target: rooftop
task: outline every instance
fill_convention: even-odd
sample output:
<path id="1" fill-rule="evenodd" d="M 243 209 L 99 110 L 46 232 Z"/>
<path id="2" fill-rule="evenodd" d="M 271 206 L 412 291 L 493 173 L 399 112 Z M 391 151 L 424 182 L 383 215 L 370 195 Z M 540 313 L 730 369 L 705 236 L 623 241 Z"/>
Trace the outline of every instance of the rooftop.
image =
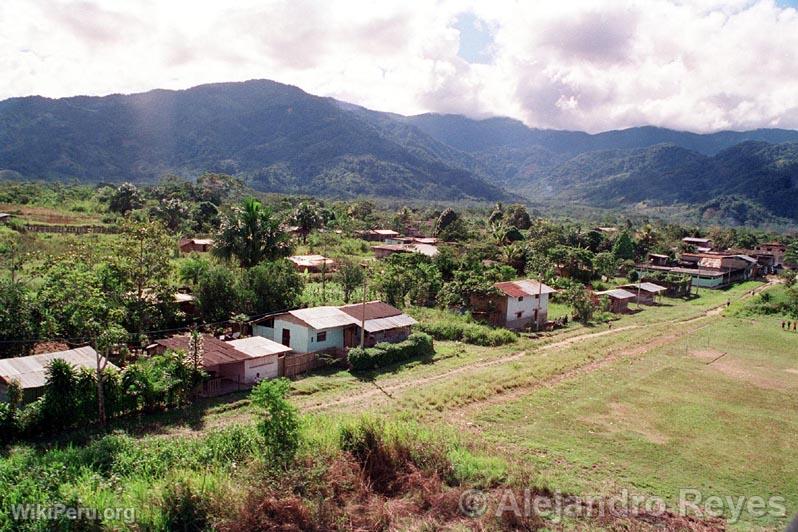
<path id="1" fill-rule="evenodd" d="M 237 350 L 253 358 L 258 358 L 269 355 L 291 352 L 291 348 L 261 336 L 253 336 L 251 337 L 234 340 L 227 342 Z"/>
<path id="2" fill-rule="evenodd" d="M 210 335 L 203 334 L 203 349 L 204 353 L 202 363 L 205 368 L 211 368 L 220 365 L 248 359 L 252 357 L 245 353 L 238 350 L 230 344 Z M 184 351 L 188 351 L 189 335 L 183 335 L 157 340 L 155 343 L 168 349 Z"/>
<path id="3" fill-rule="evenodd" d="M 638 284 L 629 284 L 618 287 L 624 289 L 635 290 L 639 289 L 650 293 L 656 293 L 668 290 L 667 288 L 650 282 L 643 282 Z"/>
<path id="4" fill-rule="evenodd" d="M 0 379 L 7 383 L 13 380 L 17 380 L 24 389 L 43 387 L 46 383 L 46 370 L 49 363 L 55 359 L 61 359 L 78 368 L 84 368 L 96 370 L 96 351 L 91 347 L 87 346 L 69 350 L 15 358 L 0 359 Z M 116 368 L 113 364 L 109 363 L 106 366 Z"/>
<path id="5" fill-rule="evenodd" d="M 556 290 L 536 280 L 520 280 L 516 281 L 501 282 L 494 284 L 494 287 L 503 293 L 510 297 L 521 297 L 529 295 L 547 294 L 556 292 Z"/>
<path id="6" fill-rule="evenodd" d="M 618 299 L 622 300 L 635 298 L 637 296 L 635 294 L 620 288 L 596 292 L 594 293 L 599 296 L 604 295 L 614 299 Z"/>

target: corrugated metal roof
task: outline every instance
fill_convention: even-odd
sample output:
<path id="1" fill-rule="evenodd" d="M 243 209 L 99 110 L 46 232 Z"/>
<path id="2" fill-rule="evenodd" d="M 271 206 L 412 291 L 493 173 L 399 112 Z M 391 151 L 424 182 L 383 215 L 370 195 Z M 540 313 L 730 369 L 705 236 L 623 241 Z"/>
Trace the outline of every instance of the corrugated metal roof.
<path id="1" fill-rule="evenodd" d="M 325 306 L 317 307 L 288 311 L 290 314 L 306 323 L 311 327 L 317 330 L 328 329 L 358 323 L 353 317 L 346 313 L 341 311 L 338 307 Z"/>
<path id="2" fill-rule="evenodd" d="M 398 315 L 389 317 L 366 320 L 364 325 L 367 332 L 371 333 L 376 332 L 415 325 L 417 321 L 408 315 L 404 314 L 400 314 Z"/>
<path id="3" fill-rule="evenodd" d="M 261 336 L 253 336 L 251 337 L 234 340 L 227 342 L 237 350 L 248 355 L 250 358 L 258 358 L 270 355 L 290 352 L 291 348 L 278 343 L 274 341 Z"/>
<path id="4" fill-rule="evenodd" d="M 368 320 L 400 315 L 402 311 L 386 303 L 379 301 L 370 301 L 364 305 L 360 303 L 341 306 L 340 310 L 359 321 L 363 320 L 365 313 L 365 319 Z"/>
<path id="5" fill-rule="evenodd" d="M 211 368 L 220 365 L 237 362 L 251 358 L 250 356 L 238 350 L 233 346 L 211 335 L 203 335 L 203 349 L 204 353 L 202 363 L 204 367 Z M 169 338 L 157 340 L 156 343 L 168 349 L 187 351 L 189 336 L 174 336 Z"/>
<path id="6" fill-rule="evenodd" d="M 299 266 L 305 266 L 310 267 L 315 266 L 319 266 L 323 263 L 330 265 L 334 264 L 334 261 L 321 255 L 299 255 L 288 257 L 288 260 Z"/>
<path id="7" fill-rule="evenodd" d="M 667 290 L 667 288 L 650 282 L 643 282 L 639 284 L 630 284 L 621 286 L 620 288 L 625 289 L 629 289 L 629 291 L 637 290 L 638 286 L 641 290 L 652 293 L 656 293 Z"/>
<path id="8" fill-rule="evenodd" d="M 605 295 L 611 298 L 620 299 L 631 299 L 636 297 L 635 294 L 623 289 L 618 288 L 599 292 L 594 292 L 598 295 Z"/>
<path id="9" fill-rule="evenodd" d="M 521 297 L 529 295 L 547 294 L 556 292 L 556 290 L 544 284 L 534 280 L 521 280 L 517 281 L 502 282 L 494 284 L 494 287 L 505 294 L 511 297 Z"/>
<path id="10" fill-rule="evenodd" d="M 62 359 L 77 368 L 96 369 L 97 362 L 96 358 L 97 354 L 93 348 L 87 346 L 70 350 L 29 356 L 5 359 L 0 360 L 0 378 L 5 381 L 17 380 L 24 389 L 43 387 L 46 383 L 46 368 L 53 359 Z M 105 367 L 118 369 L 111 362 Z"/>
<path id="11" fill-rule="evenodd" d="M 374 229 L 372 232 L 379 235 L 386 236 L 397 236 L 400 234 L 399 233 L 393 230 L 381 229 Z"/>

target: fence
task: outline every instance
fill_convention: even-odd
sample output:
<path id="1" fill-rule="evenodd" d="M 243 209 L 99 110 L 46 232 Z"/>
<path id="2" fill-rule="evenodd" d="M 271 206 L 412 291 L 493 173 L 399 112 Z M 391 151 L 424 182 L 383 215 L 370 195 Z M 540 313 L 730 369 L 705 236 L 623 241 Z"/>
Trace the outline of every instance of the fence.
<path id="1" fill-rule="evenodd" d="M 278 364 L 279 375 L 290 378 L 329 364 L 335 362 L 343 360 L 346 356 L 345 350 L 333 350 L 329 352 L 313 353 L 290 354 L 280 358 Z"/>
<path id="2" fill-rule="evenodd" d="M 49 225 L 25 224 L 25 231 L 37 233 L 59 233 L 82 234 L 113 234 L 118 232 L 117 227 L 103 226 L 86 226 L 64 225 Z"/>

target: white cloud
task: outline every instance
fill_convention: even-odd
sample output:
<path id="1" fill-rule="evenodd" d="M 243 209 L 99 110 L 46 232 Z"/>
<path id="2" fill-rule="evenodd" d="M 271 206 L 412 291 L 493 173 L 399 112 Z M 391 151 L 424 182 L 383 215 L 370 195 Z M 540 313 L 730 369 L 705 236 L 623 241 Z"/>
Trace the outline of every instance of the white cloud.
<path id="1" fill-rule="evenodd" d="M 121 2 L 110 0 L 4 0 L 0 5 L 0 67 L 3 73 L 0 98 L 36 94 L 54 97 L 82 94 L 128 93 L 156 88 L 186 88 L 200 83 L 265 78 L 295 84 L 312 93 L 331 96 L 376 109 L 409 114 L 428 111 L 465 113 L 471 116 L 510 115 L 532 126 L 596 131 L 647 124 L 701 131 L 763 127 L 798 127 L 798 12 L 769 0 L 568 0 L 419 1 L 290 0 L 223 2 L 197 2 L 188 0 Z M 458 55 L 461 35 L 456 22 L 466 12 L 491 31 L 490 64 L 470 63 Z"/>

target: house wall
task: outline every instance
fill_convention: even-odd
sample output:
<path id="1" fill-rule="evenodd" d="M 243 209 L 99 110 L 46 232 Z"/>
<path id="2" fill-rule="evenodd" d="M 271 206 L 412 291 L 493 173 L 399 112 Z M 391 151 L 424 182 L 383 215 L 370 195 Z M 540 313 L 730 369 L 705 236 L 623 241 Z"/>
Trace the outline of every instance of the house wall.
<path id="1" fill-rule="evenodd" d="M 318 331 L 314 329 L 309 329 L 309 333 L 308 352 L 316 352 L 331 349 L 343 349 L 344 343 L 343 327 L 335 327 L 337 328 L 327 329 L 322 331 Z M 322 342 L 317 341 L 317 336 L 319 332 L 326 332 L 326 339 Z"/>
<path id="2" fill-rule="evenodd" d="M 274 324 L 273 335 L 272 339 L 278 343 L 282 343 L 282 332 L 284 328 L 290 330 L 290 347 L 296 352 L 302 353 L 309 352 L 309 334 L 310 328 L 305 325 L 280 317 L 275 317 Z"/>
<path id="3" fill-rule="evenodd" d="M 244 380 L 246 383 L 253 384 L 265 379 L 271 379 L 279 377 L 278 360 L 278 354 L 273 354 L 262 357 L 245 361 L 245 371 Z"/>
<path id="4" fill-rule="evenodd" d="M 548 294 L 542 294 L 539 296 L 537 294 L 530 296 L 524 296 L 520 302 L 517 297 L 506 297 L 505 326 L 509 328 L 524 328 L 534 320 L 534 316 L 535 310 L 538 310 L 537 321 L 538 325 L 543 325 L 547 320 L 548 298 Z M 519 311 L 521 314 L 520 318 L 518 315 Z"/>
<path id="5" fill-rule="evenodd" d="M 411 332 L 411 327 L 403 327 L 381 331 L 369 334 L 367 336 L 366 342 L 368 346 L 372 346 L 377 343 L 384 342 L 397 343 L 406 340 Z"/>
<path id="6" fill-rule="evenodd" d="M 245 382 L 245 360 L 233 363 L 223 364 L 211 369 L 211 371 L 215 373 L 217 377 L 228 379 L 237 382 Z"/>

